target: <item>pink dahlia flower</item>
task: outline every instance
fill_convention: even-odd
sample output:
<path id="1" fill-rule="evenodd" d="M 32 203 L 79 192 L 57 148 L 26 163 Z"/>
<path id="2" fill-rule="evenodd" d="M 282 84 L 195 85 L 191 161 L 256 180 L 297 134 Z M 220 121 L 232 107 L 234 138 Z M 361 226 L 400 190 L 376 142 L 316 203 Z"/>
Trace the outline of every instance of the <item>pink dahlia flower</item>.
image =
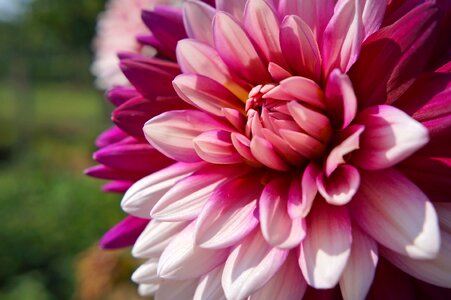
<path id="1" fill-rule="evenodd" d="M 118 107 L 112 115 L 117 127 L 102 135 L 95 158 L 102 164 L 88 171 L 91 175 L 115 180 L 111 185 L 125 193 L 121 207 L 131 216 L 111 230 L 103 240 L 116 246 L 134 244 L 133 255 L 147 260 L 132 276 L 142 294 L 156 294 L 156 299 L 291 299 L 328 297 L 350 299 L 387 298 L 386 289 L 401 300 L 449 294 L 451 286 L 451 166 L 450 41 L 445 35 L 449 30 L 450 2 L 422 1 L 329 0 L 314 1 L 217 0 L 215 8 L 198 0 L 184 3 L 183 13 L 170 7 L 143 13 L 143 20 L 155 36 L 139 40 L 158 49 L 158 58 L 122 55 L 121 68 L 133 87 L 113 89 L 108 96 Z"/>
<path id="2" fill-rule="evenodd" d="M 95 55 L 95 59 L 92 66 L 92 72 L 96 77 L 96 86 L 101 89 L 108 89 L 116 85 L 122 85 L 127 84 L 126 78 L 122 73 L 118 66 L 119 62 L 117 55 L 118 52 L 131 52 L 138 53 L 143 52 L 152 55 L 154 51 L 151 47 L 144 48 L 142 44 L 138 43 L 137 36 L 148 33 L 148 29 L 142 22 L 140 18 L 142 9 L 150 9 L 159 4 L 179 3 L 182 0 L 110 0 L 107 4 L 104 12 L 100 15 L 97 26 L 97 34 L 93 44 Z"/>

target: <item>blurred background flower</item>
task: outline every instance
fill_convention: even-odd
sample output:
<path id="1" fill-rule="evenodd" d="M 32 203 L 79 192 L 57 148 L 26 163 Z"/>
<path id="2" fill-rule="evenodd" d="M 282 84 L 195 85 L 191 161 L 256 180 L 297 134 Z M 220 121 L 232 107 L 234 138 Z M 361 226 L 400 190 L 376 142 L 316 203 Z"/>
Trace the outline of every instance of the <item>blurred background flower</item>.
<path id="1" fill-rule="evenodd" d="M 105 0 L 62 1 L 58 0 L 0 0 L 0 215 L 3 225 L 0 236 L 0 300 L 21 299 L 45 300 L 56 299 L 137 299 L 135 287 L 128 282 L 134 262 L 130 260 L 128 253 L 98 251 L 98 238 L 113 224 L 122 218 L 123 214 L 117 209 L 119 197 L 100 195 L 100 184 L 83 176 L 83 170 L 91 164 L 91 153 L 94 148 L 93 141 L 97 133 L 108 125 L 109 106 L 103 99 L 102 92 L 97 91 L 92 84 L 93 78 L 89 70 L 92 59 L 91 47 L 97 16 L 104 8 Z"/>

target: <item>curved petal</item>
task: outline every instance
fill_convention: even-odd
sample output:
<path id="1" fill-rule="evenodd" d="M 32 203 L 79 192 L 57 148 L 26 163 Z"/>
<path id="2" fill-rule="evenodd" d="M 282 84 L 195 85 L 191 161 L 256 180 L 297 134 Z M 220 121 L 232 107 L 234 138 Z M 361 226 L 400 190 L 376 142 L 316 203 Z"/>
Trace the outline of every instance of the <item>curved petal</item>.
<path id="1" fill-rule="evenodd" d="M 263 138 L 258 136 L 254 136 L 251 141 L 250 145 L 250 149 L 253 156 L 261 163 L 265 165 L 270 168 L 281 171 L 285 171 L 289 169 L 288 165 L 284 162 L 276 152 L 273 145 L 270 142 Z"/>
<path id="2" fill-rule="evenodd" d="M 161 300 L 184 299 L 191 299 L 193 296 L 198 283 L 198 278 L 188 280 L 165 280 L 161 281 L 157 291 L 156 291 L 154 299 L 157 300 Z"/>
<path id="3" fill-rule="evenodd" d="M 139 266 L 139 267 L 132 275 L 131 279 L 135 282 L 141 284 L 158 284 L 160 280 L 157 274 L 158 260 L 159 259 L 153 258 L 146 261 L 146 262 Z"/>
<path id="4" fill-rule="evenodd" d="M 353 197 L 357 191 L 359 187 L 360 183 L 360 178 L 359 171 L 355 167 L 346 164 L 342 164 L 337 167 L 334 172 L 331 173 L 329 177 L 324 174 L 318 176 L 316 181 L 319 193 L 323 196 L 328 203 L 335 205 L 344 205 L 348 203 Z"/>
<path id="5" fill-rule="evenodd" d="M 189 162 L 194 162 L 201 161 L 194 148 L 193 139 L 200 134 L 209 130 L 218 129 L 231 130 L 231 128 L 220 122 L 216 119 L 206 113 L 195 110 L 181 110 L 179 111 L 170 111 L 153 118 L 146 123 L 143 129 L 146 137 L 151 145 L 167 156 L 178 161 Z"/>
<path id="6" fill-rule="evenodd" d="M 305 169 L 302 174 L 301 178 L 293 177 L 291 182 L 290 187 L 288 198 L 288 213 L 291 218 L 306 217 L 310 211 L 314 200 L 317 194 L 317 188 L 316 179 L 320 173 L 320 169 L 316 165 L 314 162 L 310 162 Z"/>
<path id="7" fill-rule="evenodd" d="M 283 54 L 288 64 L 294 71 L 298 75 L 314 80 L 315 82 L 319 82 L 321 74 L 321 55 L 314 35 L 312 31 L 302 19 L 295 15 L 288 15 L 283 21 L 280 31 L 280 42 Z"/>
<path id="8" fill-rule="evenodd" d="M 127 247 L 134 244 L 138 237 L 146 227 L 150 220 L 146 219 L 137 218 L 132 216 L 128 216 L 109 230 L 108 232 L 104 234 L 100 241 L 100 244 L 103 249 L 115 249 L 120 248 Z"/>
<path id="9" fill-rule="evenodd" d="M 246 2 L 246 0 L 216 0 L 216 6 L 217 10 L 224 11 L 230 14 L 236 18 L 238 20 L 242 20 Z"/>
<path id="10" fill-rule="evenodd" d="M 225 261 L 229 253 L 229 249 L 215 249 L 213 250 L 201 248 L 195 245 L 194 240 L 194 232 L 195 226 L 194 222 L 189 225 L 172 240 L 163 252 L 160 258 L 158 266 L 158 276 L 164 279 L 170 279 L 177 280 L 194 278 L 198 279 L 202 275 L 208 272 Z"/>
<path id="11" fill-rule="evenodd" d="M 350 254 L 352 238 L 350 218 L 346 207 L 342 206 L 337 207 L 322 203 L 318 203 L 310 213 L 307 219 L 307 234 L 300 246 L 299 264 L 303 275 L 307 283 L 311 286 L 318 289 L 326 289 L 333 288 L 338 282 L 344 270 Z"/>
<path id="12" fill-rule="evenodd" d="M 278 249 L 268 245 L 258 230 L 256 230 L 233 249 L 225 263 L 222 278 L 222 285 L 227 299 L 245 299 L 269 281 L 272 277 L 280 268 L 287 258 L 288 251 Z"/>
<path id="13" fill-rule="evenodd" d="M 360 188 L 350 205 L 353 217 L 363 230 L 379 243 L 399 253 L 418 259 L 430 259 L 436 256 L 440 247 L 440 233 L 437 216 L 433 205 L 418 187 L 400 173 L 392 169 L 375 172 L 361 172 L 362 178 Z"/>
<path id="14" fill-rule="evenodd" d="M 213 22 L 214 42 L 219 54 L 226 64 L 238 75 L 249 82 L 256 84 L 268 83 L 271 82 L 270 76 L 264 64 L 256 51 L 249 38 L 239 24 L 224 12 L 217 12 L 214 18 Z"/>
<path id="15" fill-rule="evenodd" d="M 219 130 L 211 130 L 201 134 L 194 139 L 194 147 L 198 155 L 204 160 L 211 163 L 216 164 L 238 164 L 243 162 L 243 158 L 237 151 L 232 143 L 231 137 L 231 133 L 227 131 Z"/>
<path id="16" fill-rule="evenodd" d="M 303 277 L 299 267 L 296 261 L 296 257 L 292 251 L 288 256 L 285 262 L 279 270 L 265 285 L 250 296 L 249 300 L 277 299 L 290 300 L 297 300 L 302 299 L 307 287 L 307 285 Z"/>
<path id="17" fill-rule="evenodd" d="M 226 300 L 221 284 L 221 280 L 223 269 L 223 265 L 220 265 L 208 273 L 201 277 L 194 296 L 192 300 Z"/>
<path id="18" fill-rule="evenodd" d="M 176 163 L 168 167 L 141 179 L 134 184 L 125 194 L 122 200 L 121 205 L 122 209 L 129 214 L 144 218 L 149 218 L 151 210 L 155 204 L 176 182 L 185 177 L 186 177 L 203 165 L 203 163 Z"/>
<path id="19" fill-rule="evenodd" d="M 262 233 L 267 242 L 273 246 L 282 249 L 289 249 L 298 245 L 305 236 L 305 220 L 301 217 L 293 219 L 289 217 L 287 210 L 287 206 L 289 183 L 286 178 L 275 178 L 267 184 L 263 190 L 259 200 L 259 217 Z"/>
<path id="20" fill-rule="evenodd" d="M 426 144 L 429 140 L 428 130 L 422 125 L 403 112 L 393 107 L 384 105 L 370 107 L 359 113 L 354 123 L 365 125 L 365 129 L 360 138 L 360 149 L 354 152 L 351 159 L 354 164 L 364 169 L 371 170 L 385 169 L 398 163 L 408 157 Z"/>
<path id="21" fill-rule="evenodd" d="M 183 16 L 184 24 L 188 37 L 198 40 L 209 45 L 213 45 L 213 38 L 211 29 L 211 25 L 215 11 L 212 7 L 206 4 L 201 1 L 186 1 L 183 6 Z"/>
<path id="22" fill-rule="evenodd" d="M 254 178 L 249 176 L 232 179 L 224 183 L 215 190 L 203 208 L 197 220 L 196 226 L 195 243 L 204 248 L 224 248 L 234 244 L 247 235 L 258 225 L 258 220 L 256 216 L 256 203 L 261 191 L 262 187 L 258 181 Z"/>
<path id="23" fill-rule="evenodd" d="M 359 227 L 354 225 L 352 229 L 352 242 L 351 253 L 345 269 L 340 280 L 340 289 L 344 299 L 351 300 L 355 300 L 364 299 L 368 293 L 374 278 L 378 259 L 378 248 L 376 242 L 359 229 Z"/>

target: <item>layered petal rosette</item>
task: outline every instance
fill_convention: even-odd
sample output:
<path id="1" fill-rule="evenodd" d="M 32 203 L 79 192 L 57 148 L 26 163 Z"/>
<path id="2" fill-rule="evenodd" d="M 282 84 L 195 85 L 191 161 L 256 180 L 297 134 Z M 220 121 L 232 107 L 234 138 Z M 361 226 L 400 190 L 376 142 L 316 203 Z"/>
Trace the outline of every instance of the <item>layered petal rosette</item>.
<path id="1" fill-rule="evenodd" d="M 124 73 L 135 88 L 115 90 L 111 93 L 132 93 L 133 97 L 122 103 L 113 114 L 113 119 L 124 134 L 122 138 L 96 153 L 96 159 L 109 168 L 128 171 L 130 183 L 147 174 L 128 188 L 122 202 L 123 210 L 146 225 L 134 244 L 133 255 L 147 261 L 132 275 L 143 295 L 154 294 L 156 299 L 291 299 L 327 297 L 350 299 L 383 298 L 384 274 L 401 274 L 389 283 L 402 282 L 393 293 L 404 299 L 410 295 L 430 295 L 438 291 L 445 296 L 451 287 L 450 217 L 451 174 L 449 41 L 444 38 L 449 28 L 450 4 L 441 1 L 307 0 L 237 0 L 217 1 L 215 6 L 200 1 L 190 0 L 184 3 L 182 12 L 167 8 L 160 20 L 154 12 L 143 12 L 143 19 L 161 43 L 144 39 L 158 46 L 158 58 L 124 55 L 121 64 Z M 108 161 L 112 148 L 134 145 L 136 139 L 147 152 L 124 154 L 121 158 Z M 130 234 L 120 234 L 122 239 L 136 240 L 136 226 L 122 225 Z M 169 16 L 179 16 L 179 27 L 164 25 Z"/>

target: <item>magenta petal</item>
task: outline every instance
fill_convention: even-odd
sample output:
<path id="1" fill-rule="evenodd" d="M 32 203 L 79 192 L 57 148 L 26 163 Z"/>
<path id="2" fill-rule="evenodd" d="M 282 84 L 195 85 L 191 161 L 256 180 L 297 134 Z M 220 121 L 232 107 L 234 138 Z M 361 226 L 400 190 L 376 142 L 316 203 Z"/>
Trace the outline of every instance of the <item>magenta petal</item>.
<path id="1" fill-rule="evenodd" d="M 97 147 L 101 148 L 120 141 L 127 137 L 128 136 L 125 132 L 118 128 L 118 127 L 114 126 L 106 130 L 100 134 L 97 138 L 95 143 Z"/>
<path id="2" fill-rule="evenodd" d="M 437 7 L 431 2 L 425 2 L 411 11 L 391 26 L 385 27 L 368 38 L 363 45 L 359 58 L 351 70 L 349 75 L 354 85 L 356 94 L 363 107 L 371 105 L 393 102 L 410 86 L 418 74 L 422 71 L 432 49 L 430 45 L 435 38 L 434 34 L 439 20 Z"/>
<path id="3" fill-rule="evenodd" d="M 106 192 L 121 193 L 125 193 L 133 184 L 133 182 L 131 181 L 125 181 L 117 180 L 108 183 L 102 186 L 102 191 Z"/>
<path id="4" fill-rule="evenodd" d="M 114 249 L 126 247 L 133 245 L 141 233 L 145 228 L 149 222 L 149 219 L 143 219 L 131 216 L 128 216 L 123 220 L 112 228 L 106 233 L 105 233 L 100 242 L 101 247 L 105 249 Z"/>
<path id="5" fill-rule="evenodd" d="M 109 90 L 105 95 L 112 104 L 116 106 L 120 106 L 121 105 L 127 101 L 138 96 L 139 96 L 139 94 L 134 87 L 130 87 L 116 86 Z"/>
<path id="6" fill-rule="evenodd" d="M 102 179 L 115 180 L 135 181 L 145 176 L 146 173 L 130 171 L 126 171 L 108 167 L 103 165 L 99 165 L 88 168 L 84 172 L 86 175 Z"/>
<path id="7" fill-rule="evenodd" d="M 351 158 L 353 163 L 362 168 L 369 170 L 376 170 L 390 167 L 400 162 L 415 152 L 423 146 L 429 141 L 429 136 L 426 128 L 403 112 L 393 107 L 385 105 L 382 105 L 369 108 L 359 113 L 354 123 L 365 125 L 365 129 L 360 137 L 360 148 L 353 153 Z"/>
<path id="8" fill-rule="evenodd" d="M 337 167 L 329 176 L 323 174 L 317 177 L 317 184 L 319 193 L 323 196 L 328 203 L 335 205 L 344 205 L 348 203 L 353 197 L 357 191 L 360 184 L 360 178 L 359 171 L 354 167 L 350 165 L 342 164 Z"/>
<path id="9" fill-rule="evenodd" d="M 240 0 L 216 0 L 216 6 L 217 10 L 227 12 L 238 20 L 242 20 L 245 7 L 246 1 Z"/>
<path id="10" fill-rule="evenodd" d="M 215 46 L 224 62 L 239 76 L 251 83 L 258 84 L 271 82 L 270 76 L 264 64 L 261 60 L 252 43 L 246 33 L 237 22 L 228 15 L 222 12 L 217 12 L 213 22 L 213 27 Z"/>
<path id="11" fill-rule="evenodd" d="M 166 112 L 148 121 L 145 125 L 143 129 L 148 140 L 154 147 L 167 156 L 178 161 L 189 162 L 194 162 L 202 160 L 197 154 L 194 147 L 194 143 L 193 139 L 202 133 L 209 130 L 219 129 L 230 130 L 230 128 L 225 125 L 206 113 L 194 110 L 182 110 L 178 111 L 172 111 Z"/>
<path id="12" fill-rule="evenodd" d="M 253 156 L 261 163 L 265 165 L 270 168 L 281 171 L 285 171 L 289 169 L 288 164 L 284 162 L 276 152 L 273 145 L 270 142 L 263 138 L 258 136 L 254 136 L 250 143 L 250 149 Z"/>

